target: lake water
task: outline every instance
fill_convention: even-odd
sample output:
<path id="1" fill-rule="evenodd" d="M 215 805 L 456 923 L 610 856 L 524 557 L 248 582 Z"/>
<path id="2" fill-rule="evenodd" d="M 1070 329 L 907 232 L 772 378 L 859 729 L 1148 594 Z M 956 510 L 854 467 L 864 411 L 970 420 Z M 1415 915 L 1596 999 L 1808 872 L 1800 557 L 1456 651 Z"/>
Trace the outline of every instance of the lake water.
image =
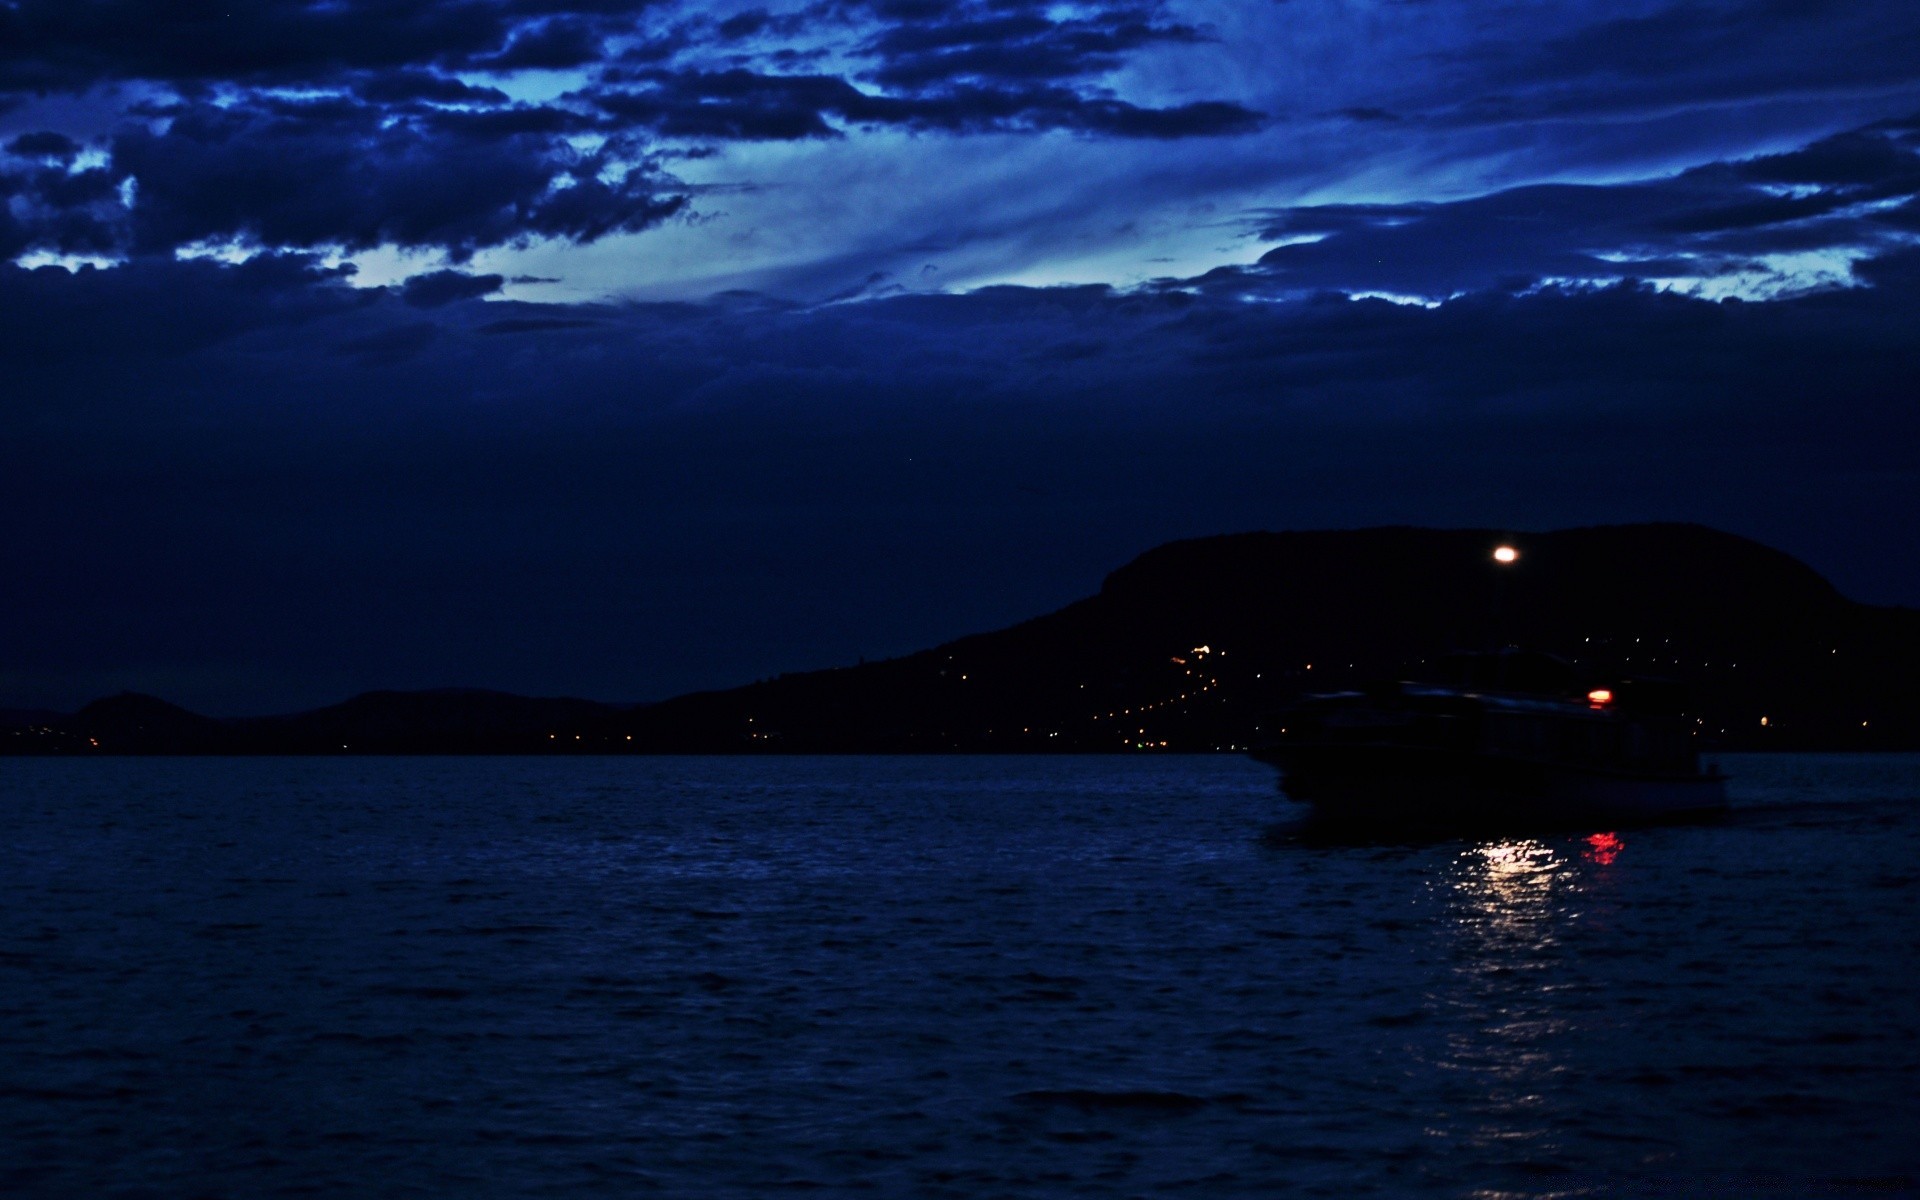
<path id="1" fill-rule="evenodd" d="M 1920 757 L 1727 757 L 1737 814 L 1716 824 L 1545 837 L 1356 846 L 1303 837 L 1267 768 L 1234 757 L 1104 758 L 0 760 L 0 1193 L 10 1197 L 767 1196 L 1058 1197 L 1320 1195 L 1709 1196 L 1920 1195 Z"/>

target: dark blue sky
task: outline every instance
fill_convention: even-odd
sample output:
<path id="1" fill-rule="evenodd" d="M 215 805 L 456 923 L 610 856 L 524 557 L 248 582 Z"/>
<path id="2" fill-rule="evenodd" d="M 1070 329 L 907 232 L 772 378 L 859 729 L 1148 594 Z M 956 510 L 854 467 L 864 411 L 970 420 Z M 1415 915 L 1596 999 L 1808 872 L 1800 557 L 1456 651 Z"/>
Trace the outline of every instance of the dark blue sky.
<path id="1" fill-rule="evenodd" d="M 297 708 L 370 687 L 463 684 L 630 700 L 904 651 L 1041 612 L 1094 589 L 1104 571 L 1163 539 L 1228 530 L 1397 523 L 1535 528 L 1642 519 L 1701 520 L 1798 553 L 1860 600 L 1920 605 L 1920 8 L 1906 1 L 1662 0 L 1544 5 L 1490 0 L 1288 0 L 1282 3 L 819 3 L 769 7 L 604 0 L 334 0 L 330 3 L 11 0 L 0 23 L 0 704 L 68 706 L 119 687 L 153 691 L 218 714 Z"/>

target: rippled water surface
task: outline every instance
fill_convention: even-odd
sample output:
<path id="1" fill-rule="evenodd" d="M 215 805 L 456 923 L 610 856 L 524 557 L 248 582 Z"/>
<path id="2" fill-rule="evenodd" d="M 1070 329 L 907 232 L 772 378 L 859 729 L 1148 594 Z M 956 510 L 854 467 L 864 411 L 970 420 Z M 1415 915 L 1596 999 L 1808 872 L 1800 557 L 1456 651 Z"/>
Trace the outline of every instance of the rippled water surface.
<path id="1" fill-rule="evenodd" d="M 1920 757 L 1729 758 L 1738 814 L 1718 824 L 1494 840 L 1335 845 L 1301 833 L 1266 768 L 1232 757 L 1093 758 L 0 760 L 0 1194 L 11 1196 L 843 1196 L 1357 1195 L 1914 1195 L 1920 1170 Z"/>

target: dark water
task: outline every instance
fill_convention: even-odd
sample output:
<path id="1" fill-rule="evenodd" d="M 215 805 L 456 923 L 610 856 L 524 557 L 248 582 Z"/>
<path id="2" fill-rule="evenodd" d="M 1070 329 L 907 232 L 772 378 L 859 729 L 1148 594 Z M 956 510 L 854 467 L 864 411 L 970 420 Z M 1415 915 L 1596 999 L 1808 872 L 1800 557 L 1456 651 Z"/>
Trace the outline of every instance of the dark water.
<path id="1" fill-rule="evenodd" d="M 0 1193 L 11 1196 L 1211 1196 L 1271 1194 L 1541 1196 L 1915 1195 L 1920 1168 L 1920 758 L 1730 758 L 1738 816 L 1715 825 L 1429 845 L 1331 845 L 1298 836 L 1265 768 L 1235 758 L 0 761 Z"/>

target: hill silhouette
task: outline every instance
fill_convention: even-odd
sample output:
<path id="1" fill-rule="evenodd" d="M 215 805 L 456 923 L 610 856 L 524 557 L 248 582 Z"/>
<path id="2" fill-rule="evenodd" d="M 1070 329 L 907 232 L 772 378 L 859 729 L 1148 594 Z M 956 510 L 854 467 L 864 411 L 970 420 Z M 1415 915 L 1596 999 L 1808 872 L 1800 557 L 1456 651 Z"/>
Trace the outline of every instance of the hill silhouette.
<path id="1" fill-rule="evenodd" d="M 1638 525 L 1521 535 L 1489 530 L 1439 531 L 1407 528 L 1231 535 L 1172 543 L 1151 551 L 1109 575 L 1099 594 L 1033 621 L 885 663 L 798 675 L 722 692 L 684 697 L 623 716 L 620 733 L 653 748 L 735 749 L 753 745 L 815 750 L 1224 749 L 1253 741 L 1262 717 L 1309 692 L 1333 690 L 1413 670 L 1421 658 L 1455 648 L 1515 643 L 1562 654 L 1597 674 L 1624 672 L 1677 678 L 1690 684 L 1706 731 L 1727 746 L 1918 746 L 1912 683 L 1920 666 L 1920 612 L 1855 605 L 1804 564 L 1757 543 L 1694 525 Z M 1496 567 L 1489 554 L 1503 540 L 1523 550 L 1513 568 Z"/>
<path id="2" fill-rule="evenodd" d="M 1606 526 L 1544 533 L 1403 528 L 1225 535 L 1166 544 L 1113 571 L 1097 594 L 1042 617 L 889 661 L 798 674 L 637 707 L 482 692 L 374 693 L 316 712 L 242 721 L 215 722 L 147 698 L 117 697 L 6 740 L 21 749 L 151 753 L 530 752 L 1007 752 L 1235 749 L 1258 739 L 1262 720 L 1302 695 L 1417 671 L 1421 659 L 1453 649 L 1515 643 L 1563 655 L 1597 677 L 1622 673 L 1673 678 L 1689 684 L 1703 741 L 1733 749 L 1920 749 L 1920 611 L 1854 604 L 1803 563 L 1758 543 L 1693 524 Z M 1504 540 L 1522 551 L 1512 567 L 1494 565 L 1490 550 Z"/>

